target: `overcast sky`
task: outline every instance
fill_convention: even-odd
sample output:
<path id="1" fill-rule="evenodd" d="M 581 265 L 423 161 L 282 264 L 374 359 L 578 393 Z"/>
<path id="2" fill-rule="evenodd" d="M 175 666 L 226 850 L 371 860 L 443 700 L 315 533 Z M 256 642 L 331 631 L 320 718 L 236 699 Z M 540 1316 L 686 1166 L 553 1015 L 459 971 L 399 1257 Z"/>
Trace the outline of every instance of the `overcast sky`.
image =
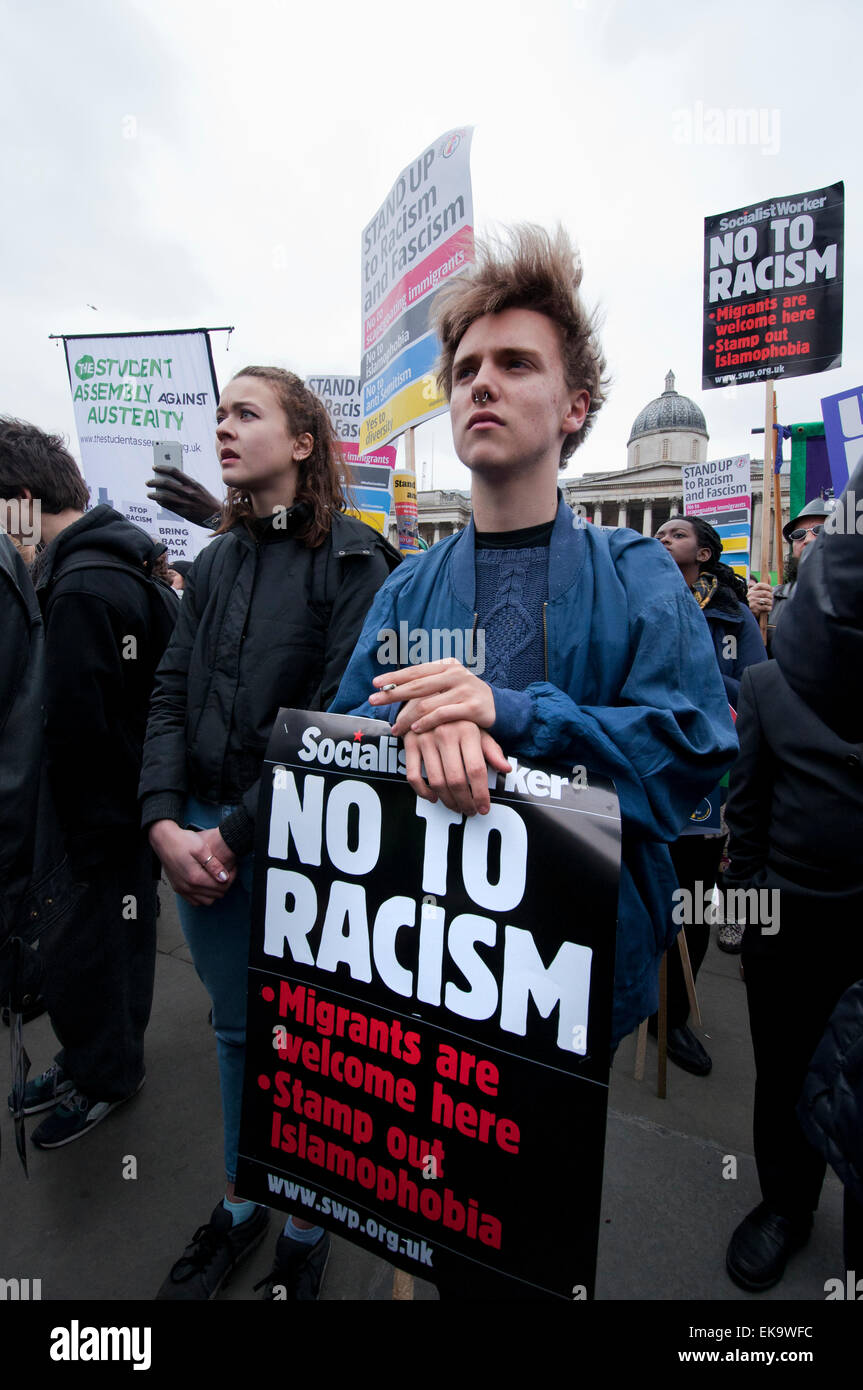
<path id="1" fill-rule="evenodd" d="M 0 409 L 76 438 L 63 352 L 47 335 L 234 324 L 228 353 L 224 334 L 212 337 L 219 385 L 246 362 L 283 364 L 301 373 L 358 373 L 360 333 L 360 233 L 401 169 L 444 130 L 474 124 L 471 166 L 477 232 L 519 220 L 564 224 L 583 249 L 586 297 L 601 307 L 613 388 L 589 441 L 577 452 L 569 473 L 622 467 L 632 419 L 662 388 L 667 368 L 707 415 L 710 457 L 762 449 L 749 430 L 763 423 L 763 386 L 700 391 L 703 218 L 757 200 L 806 192 L 843 179 L 846 185 L 844 366 L 781 384 L 778 392 L 780 421 L 820 419 L 820 397 L 863 382 L 860 204 L 860 8 L 849 1 L 684 0 L 459 0 L 458 4 L 411 6 L 403 0 L 336 0 L 313 7 L 288 0 L 0 0 L 4 210 L 0 231 L 5 297 Z M 445 417 L 417 431 L 417 465 L 434 463 L 435 487 L 466 486 Z M 752 144 L 706 143 L 708 109 L 760 111 L 758 139 Z"/>

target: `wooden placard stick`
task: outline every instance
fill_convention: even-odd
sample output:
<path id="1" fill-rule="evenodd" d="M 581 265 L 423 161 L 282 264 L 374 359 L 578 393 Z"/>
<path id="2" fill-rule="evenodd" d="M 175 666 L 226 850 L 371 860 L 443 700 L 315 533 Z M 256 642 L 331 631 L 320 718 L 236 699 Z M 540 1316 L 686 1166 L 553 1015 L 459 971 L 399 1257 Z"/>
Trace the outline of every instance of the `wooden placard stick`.
<path id="1" fill-rule="evenodd" d="M 414 1276 L 399 1269 L 395 1269 L 393 1278 L 392 1301 L 398 1300 L 402 1301 L 409 1300 L 414 1300 Z"/>
<path id="2" fill-rule="evenodd" d="M 783 546 L 780 477 L 774 466 L 773 480 L 774 514 L 775 540 L 774 545 L 774 551 L 777 568 L 777 578 L 779 583 L 783 583 L 783 569 L 782 562 Z M 774 428 L 774 461 L 779 454 L 779 436 Z M 773 394 L 773 421 L 775 426 L 777 419 L 777 402 L 775 388 Z"/>
<path id="3" fill-rule="evenodd" d="M 657 1092 L 658 1098 L 666 1098 L 667 1060 L 667 953 L 663 953 L 659 971 L 659 996 L 657 1036 L 658 1052 L 657 1083 Z"/>
<path id="4" fill-rule="evenodd" d="M 702 1022 L 688 948 L 688 944 L 685 935 L 685 929 L 682 927 L 677 938 L 690 1009 L 697 1026 L 702 1027 Z"/>
<path id="5" fill-rule="evenodd" d="M 640 1024 L 638 1029 L 635 1056 L 634 1079 L 640 1082 L 644 1077 L 646 1057 L 646 1049 L 648 1029 L 648 1020 L 644 1019 Z"/>
<path id="6" fill-rule="evenodd" d="M 772 502 L 773 494 L 769 484 L 773 469 L 774 447 L 774 432 L 773 427 L 775 404 L 772 382 L 768 381 L 765 386 L 765 402 L 764 455 L 762 481 L 761 552 L 759 577 L 761 581 L 769 583 L 769 560 Z M 766 646 L 766 637 L 768 616 L 767 612 L 762 612 L 759 619 L 762 636 Z"/>
<path id="7" fill-rule="evenodd" d="M 404 438 L 405 442 L 405 449 L 406 471 L 416 474 L 415 451 L 415 426 L 409 426 L 405 432 Z"/>

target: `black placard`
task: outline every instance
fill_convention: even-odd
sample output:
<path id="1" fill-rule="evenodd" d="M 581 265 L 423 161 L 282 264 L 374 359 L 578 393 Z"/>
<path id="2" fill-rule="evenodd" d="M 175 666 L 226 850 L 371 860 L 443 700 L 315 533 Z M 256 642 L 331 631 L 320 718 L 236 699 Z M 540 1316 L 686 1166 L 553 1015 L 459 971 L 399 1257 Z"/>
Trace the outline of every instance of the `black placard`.
<path id="1" fill-rule="evenodd" d="M 464 818 L 418 798 L 405 781 L 402 746 L 384 722 L 341 716 L 281 710 L 268 748 L 259 814 L 249 982 L 246 1066 L 237 1193 L 313 1220 L 450 1292 L 506 1298 L 592 1297 L 603 1163 L 620 837 L 619 811 L 613 786 L 585 770 L 543 769 L 510 756 L 513 772 L 497 775 L 489 815 Z"/>
<path id="2" fill-rule="evenodd" d="M 703 339 L 702 389 L 812 374 L 842 365 L 844 183 L 840 182 L 812 192 L 767 200 L 705 219 Z"/>

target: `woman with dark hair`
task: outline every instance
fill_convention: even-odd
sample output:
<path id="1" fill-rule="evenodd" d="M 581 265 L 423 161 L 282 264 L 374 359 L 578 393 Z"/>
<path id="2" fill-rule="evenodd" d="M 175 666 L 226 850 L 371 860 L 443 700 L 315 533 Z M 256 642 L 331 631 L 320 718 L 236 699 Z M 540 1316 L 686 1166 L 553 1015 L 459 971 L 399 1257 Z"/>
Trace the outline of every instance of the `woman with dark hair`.
<path id="1" fill-rule="evenodd" d="M 747 666 L 767 659 L 758 624 L 746 603 L 747 586 L 721 558 L 722 540 L 714 528 L 700 517 L 672 517 L 655 535 L 677 564 L 707 621 L 730 705 L 736 710 L 741 678 Z M 696 1075 L 706 1075 L 712 1068 L 712 1059 L 688 1025 L 689 1003 L 679 952 L 673 949 L 668 956 L 667 990 L 668 1055 L 678 1065 Z M 689 903 L 708 900 L 717 880 L 725 838 L 723 834 L 686 834 L 669 846 L 680 888 L 687 890 Z M 709 945 L 709 923 L 694 921 L 685 923 L 686 939 L 694 980 Z M 731 923 L 726 926 L 742 938 L 742 929 Z M 733 949 L 739 949 L 739 941 L 729 943 Z"/>
<path id="2" fill-rule="evenodd" d="M 724 680 L 730 704 L 736 709 L 741 677 L 747 666 L 767 658 L 758 623 L 747 606 L 747 584 L 721 561 L 722 541 L 715 529 L 701 517 L 673 517 L 657 531 L 656 536 L 676 562 L 708 622 L 720 670 Z"/>
<path id="3" fill-rule="evenodd" d="M 375 592 L 400 557 L 378 533 L 345 514 L 338 448 L 324 405 L 295 375 L 277 368 L 246 367 L 223 390 L 218 407 L 216 437 L 228 497 L 217 536 L 196 559 L 185 579 L 184 599 L 174 638 L 159 668 L 149 720 L 140 792 L 151 842 L 176 893 L 180 920 L 199 974 L 210 994 L 219 1066 L 225 1136 L 226 1195 L 170 1271 L 157 1298 L 200 1301 L 214 1297 L 234 1268 L 264 1238 L 268 1209 L 234 1198 L 244 1059 L 246 980 L 259 771 L 279 706 L 324 710 L 333 698 Z M 320 1229 L 291 1216 L 279 1243 L 266 1297 L 278 1282 L 291 1298 L 317 1298 L 330 1240 Z"/>

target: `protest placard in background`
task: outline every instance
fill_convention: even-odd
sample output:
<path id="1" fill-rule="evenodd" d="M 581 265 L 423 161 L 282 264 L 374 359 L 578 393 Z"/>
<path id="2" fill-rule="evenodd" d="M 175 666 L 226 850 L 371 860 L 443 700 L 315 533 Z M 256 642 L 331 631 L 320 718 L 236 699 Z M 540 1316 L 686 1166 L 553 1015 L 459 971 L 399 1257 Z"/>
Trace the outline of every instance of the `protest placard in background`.
<path id="1" fill-rule="evenodd" d="M 602 1178 L 620 841 L 619 811 L 612 785 L 580 768 L 576 776 L 527 766 L 512 756 L 510 774 L 497 774 L 489 815 L 466 818 L 417 797 L 405 781 L 403 748 L 383 721 L 281 710 L 270 743 L 261 784 L 249 982 L 246 1066 L 237 1190 L 244 1197 L 295 1212 L 444 1287 L 492 1280 L 498 1297 L 568 1299 L 592 1295 Z"/>
<path id="2" fill-rule="evenodd" d="M 215 438 L 218 390 L 208 334 L 203 330 L 130 335 L 78 336 L 63 337 L 84 477 L 90 488 L 93 506 L 105 502 L 167 546 L 169 559 L 192 559 L 214 534 L 149 501 L 145 482 L 152 475 L 155 443 L 178 442 L 182 448 L 183 468 L 217 498 L 224 494 Z"/>
<path id="3" fill-rule="evenodd" d="M 359 432 L 361 407 L 360 378 L 356 376 L 321 375 L 309 376 L 305 384 L 323 400 L 341 448 L 348 472 L 343 479 L 350 504 L 348 512 L 386 536 L 393 499 L 393 474 L 397 452 L 396 446 L 383 446 L 359 458 Z"/>
<path id="4" fill-rule="evenodd" d="M 749 579 L 751 542 L 751 457 L 747 454 L 696 463 L 683 464 L 681 470 L 684 513 L 686 517 L 699 516 L 713 526 L 722 540 L 722 562 L 728 564 L 744 581 Z M 723 786 L 717 786 L 701 800 L 682 831 L 682 835 L 697 835 L 721 832 L 721 804 L 724 799 Z"/>
<path id="5" fill-rule="evenodd" d="M 360 434 L 360 452 L 379 447 L 409 427 L 447 410 L 447 402 L 433 381 L 439 343 L 428 325 L 433 293 L 452 275 L 461 272 L 473 258 L 473 212 L 469 162 L 472 127 L 462 127 L 443 134 L 399 174 L 388 195 L 362 233 L 361 282 L 363 313 L 361 373 L 362 408 Z"/>
<path id="6" fill-rule="evenodd" d="M 361 406 L 360 401 L 360 380 L 358 376 L 326 374 L 321 373 L 306 377 L 305 385 L 323 401 L 337 438 L 343 445 L 358 444 L 359 430 Z"/>
<path id="7" fill-rule="evenodd" d="M 702 389 L 816 373 L 842 365 L 844 184 L 840 182 L 808 193 L 767 200 L 705 219 L 704 246 L 703 338 Z"/>
<path id="8" fill-rule="evenodd" d="M 716 460 L 684 464 L 681 469 L 684 515 L 700 517 L 711 524 L 721 537 L 723 549 L 722 560 L 745 580 L 749 578 L 751 531 L 751 457 L 747 454 Z"/>
<path id="9" fill-rule="evenodd" d="M 402 470 L 394 475 L 395 510 L 398 524 L 398 545 L 403 555 L 420 553 L 421 548 L 419 541 L 419 524 L 416 474 L 409 470 Z"/>
<path id="10" fill-rule="evenodd" d="M 847 389 L 834 395 L 822 398 L 821 403 L 831 479 L 834 495 L 838 498 L 847 486 L 849 477 L 863 455 L 863 386 Z"/>

